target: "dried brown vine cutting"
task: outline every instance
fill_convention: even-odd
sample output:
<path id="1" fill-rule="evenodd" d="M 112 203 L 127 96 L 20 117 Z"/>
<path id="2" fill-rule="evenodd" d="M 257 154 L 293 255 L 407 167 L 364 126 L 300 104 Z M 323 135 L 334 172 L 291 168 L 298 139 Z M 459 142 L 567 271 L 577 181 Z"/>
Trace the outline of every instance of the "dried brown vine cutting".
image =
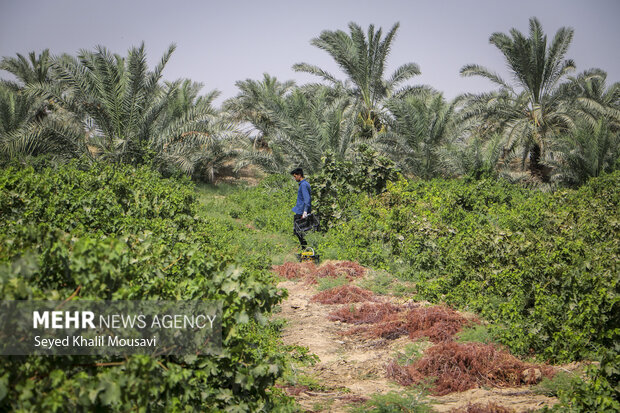
<path id="1" fill-rule="evenodd" d="M 321 292 L 315 295 L 311 299 L 311 301 L 323 304 L 345 304 L 369 301 L 375 301 L 376 299 L 371 291 L 363 289 L 357 286 L 351 285 L 344 285 L 336 287 Z"/>
<path id="2" fill-rule="evenodd" d="M 551 377 L 553 373 L 552 367 L 535 365 L 520 361 L 506 351 L 498 348 L 494 344 L 442 342 L 428 349 L 422 357 L 410 365 L 402 366 L 393 361 L 387 367 L 388 376 L 404 386 L 414 385 L 423 383 L 430 377 L 436 378 L 431 392 L 436 395 L 443 395 L 454 392 L 460 392 L 477 387 L 486 386 L 496 387 L 517 386 L 524 384 L 534 384 L 537 375 L 527 373 L 531 369 L 539 369 L 542 376 Z"/>
<path id="3" fill-rule="evenodd" d="M 297 263 L 288 262 L 278 266 L 271 267 L 279 276 L 289 279 L 300 279 L 309 284 L 316 284 L 320 278 L 333 278 L 344 277 L 350 281 L 363 276 L 366 272 L 366 268 L 354 262 L 348 261 L 340 261 L 338 262 L 329 262 L 317 267 L 313 262 Z"/>

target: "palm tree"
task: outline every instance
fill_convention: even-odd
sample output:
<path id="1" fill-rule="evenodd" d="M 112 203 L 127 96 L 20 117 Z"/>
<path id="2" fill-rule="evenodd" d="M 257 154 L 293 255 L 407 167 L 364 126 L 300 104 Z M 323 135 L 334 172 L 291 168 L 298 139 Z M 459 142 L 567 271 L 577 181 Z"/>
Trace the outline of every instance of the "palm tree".
<path id="1" fill-rule="evenodd" d="M 252 130 L 248 131 L 253 137 L 253 143 L 255 147 L 266 148 L 271 134 L 274 129 L 275 123 L 270 114 L 283 106 L 284 102 L 285 96 L 291 92 L 295 86 L 294 81 L 279 82 L 277 78 L 264 73 L 262 82 L 250 79 L 236 82 L 236 86 L 241 90 L 238 95 L 224 102 L 223 109 L 229 112 L 236 121 L 250 123 Z"/>
<path id="2" fill-rule="evenodd" d="M 176 90 L 167 101 L 163 116 L 164 122 L 180 118 L 194 107 L 205 102 L 212 104 L 213 100 L 220 96 L 220 92 L 216 90 L 209 91 L 206 95 L 201 96 L 200 93 L 203 86 L 201 83 L 195 82 L 189 79 L 181 79 L 174 82 L 164 81 L 164 88 L 170 90 Z"/>
<path id="3" fill-rule="evenodd" d="M 198 95 L 203 85 L 187 80 L 167 82 L 164 89 L 170 91 L 163 114 L 156 119 L 154 126 L 154 131 L 149 143 L 149 149 L 154 153 L 153 164 L 161 170 L 178 169 L 186 174 L 209 182 L 213 182 L 220 169 L 236 155 L 234 144 L 239 135 L 236 124 L 225 119 L 213 106 L 213 100 L 219 96 L 219 91 L 211 91 L 204 95 Z"/>
<path id="4" fill-rule="evenodd" d="M 441 93 L 435 92 L 428 92 L 401 98 L 393 98 L 387 101 L 386 106 L 389 110 L 390 116 L 387 122 L 389 128 L 378 146 L 394 160 L 403 172 L 427 179 L 437 176 L 440 172 L 438 153 L 440 147 L 450 141 L 457 132 L 454 120 L 456 101 L 446 102 Z"/>
<path id="5" fill-rule="evenodd" d="M 0 154 L 2 158 L 7 159 L 13 158 L 17 152 L 28 151 L 31 147 L 33 142 L 29 141 L 22 148 L 14 146 L 15 140 L 14 136 L 19 134 L 26 130 L 34 120 L 38 109 L 35 99 L 20 92 L 14 89 L 13 84 L 12 86 L 3 81 L 0 85 Z"/>
<path id="6" fill-rule="evenodd" d="M 73 114 L 75 122 L 87 124 L 92 133 L 88 136 L 90 143 L 103 158 L 121 162 L 137 163 L 143 160 L 145 153 L 145 145 L 150 138 L 154 122 L 161 113 L 172 90 L 165 93 L 159 85 L 162 71 L 174 49 L 174 45 L 170 47 L 153 72 L 149 72 L 146 63 L 146 54 L 143 43 L 139 48 L 131 48 L 126 59 L 117 54 L 112 54 L 102 46 L 98 46 L 95 52 L 81 50 L 76 57 L 66 55 L 51 59 L 58 79 L 54 85 L 44 85 L 31 88 L 33 92 L 52 99 Z"/>
<path id="7" fill-rule="evenodd" d="M 18 82 L 3 81 L 4 86 L 12 89 L 16 91 L 23 91 L 25 87 L 30 84 L 40 84 L 50 82 L 53 78 L 49 53 L 49 49 L 44 49 L 38 56 L 34 51 L 29 53 L 28 58 L 18 53 L 16 57 L 3 57 L 0 61 L 0 70 L 6 70 L 17 78 Z M 33 119 L 41 120 L 50 113 L 50 103 L 39 99 L 30 99 L 34 105 L 36 102 L 37 110 Z M 24 98 L 20 98 L 23 103 Z"/>
<path id="8" fill-rule="evenodd" d="M 0 82 L 0 157 L 4 159 L 18 159 L 28 156 L 49 153 L 62 157 L 72 157 L 81 152 L 80 133 L 73 124 L 67 122 L 67 114 L 49 100 L 29 93 L 27 89 L 30 85 L 41 85 L 48 84 L 53 80 L 52 67 L 48 49 L 38 55 L 33 51 L 26 57 L 17 53 L 17 58 L 3 57 L 0 63 L 0 69 L 8 71 L 17 78 L 17 82 L 5 81 Z"/>
<path id="9" fill-rule="evenodd" d="M 580 185 L 586 182 L 589 178 L 598 176 L 605 172 L 610 172 L 620 168 L 620 130 L 613 131 L 609 122 L 602 117 L 593 125 L 584 119 L 578 122 L 577 126 L 568 133 L 558 138 L 554 143 L 555 157 L 551 162 L 555 168 L 553 178 L 555 180 L 570 185 Z"/>
<path id="10" fill-rule="evenodd" d="M 353 138 L 353 126 L 350 113 L 351 103 L 346 97 L 338 96 L 330 87 L 313 85 L 305 88 L 298 88 L 284 98 L 280 105 L 266 112 L 269 119 L 273 122 L 267 150 L 251 146 L 239 154 L 238 169 L 251 163 L 268 172 L 286 172 L 294 166 L 299 166 L 309 173 L 319 172 L 322 164 L 321 159 L 328 151 L 340 160 L 346 156 Z"/>
<path id="11" fill-rule="evenodd" d="M 502 170 L 498 171 L 498 166 L 504 154 L 502 150 L 502 136 L 498 133 L 482 139 L 479 135 L 470 135 L 468 140 L 454 140 L 439 148 L 437 152 L 439 163 L 443 173 L 448 176 L 466 176 L 477 179 L 498 175 L 498 172 L 505 172 Z"/>
<path id="12" fill-rule="evenodd" d="M 221 122 L 220 115 L 211 107 L 214 92 L 201 99 L 197 97 L 198 85 L 179 81 L 161 85 L 162 72 L 175 48 L 172 44 L 152 71 L 147 68 L 145 49 L 143 44 L 139 47 L 130 49 L 126 58 L 111 52 L 99 45 L 94 52 L 83 50 L 75 57 L 66 55 L 52 58 L 53 69 L 58 80 L 52 84 L 41 84 L 28 86 L 31 92 L 51 99 L 72 115 L 73 122 L 81 125 L 90 149 L 101 159 L 136 164 L 152 159 L 156 162 L 174 160 L 184 172 L 193 173 L 199 163 L 196 159 L 203 159 L 194 152 L 206 151 L 220 139 L 225 139 L 235 130 L 231 123 Z"/>
<path id="13" fill-rule="evenodd" d="M 83 132 L 73 124 L 66 122 L 65 113 L 60 110 L 55 110 L 43 117 L 39 115 L 47 105 L 45 101 L 38 97 L 27 94 L 20 90 L 15 90 L 13 86 L 2 82 L 0 86 L 0 158 L 4 160 L 14 159 L 19 160 L 25 157 L 43 154 L 49 154 L 63 158 L 79 156 L 84 150 L 84 141 L 79 139 L 83 136 Z"/>
<path id="14" fill-rule="evenodd" d="M 3 57 L 0 61 L 0 69 L 5 70 L 13 74 L 20 81 L 25 85 L 33 83 L 44 83 L 51 80 L 51 63 L 49 53 L 49 49 L 45 49 L 37 56 L 35 52 L 29 53 L 28 58 L 18 53 L 17 58 L 9 57 Z"/>
<path id="15" fill-rule="evenodd" d="M 490 42 L 502 52 L 514 81 L 514 85 L 507 82 L 499 75 L 481 66 L 473 64 L 464 66 L 460 71 L 463 76 L 482 76 L 499 85 L 503 94 L 509 99 L 503 99 L 503 103 L 507 103 L 513 115 L 505 125 L 503 132 L 509 146 L 517 142 L 523 146 L 530 162 L 530 171 L 546 180 L 548 176 L 541 162 L 545 157 L 549 141 L 555 135 L 566 130 L 570 124 L 567 106 L 563 94 L 558 93 L 560 81 L 576 67 L 571 59 L 564 59 L 573 37 L 573 29 L 563 27 L 558 30 L 549 46 L 539 21 L 535 18 L 530 18 L 529 38 L 513 28 L 509 35 L 502 33 L 494 33 L 490 38 Z"/>
<path id="16" fill-rule="evenodd" d="M 562 89 L 567 98 L 574 101 L 578 115 L 594 127 L 602 117 L 606 119 L 610 122 L 610 127 L 616 130 L 620 128 L 620 82 L 616 82 L 608 87 L 606 81 L 607 77 L 607 73 L 600 69 L 593 68 L 585 71 L 574 77 L 570 77 L 568 82 L 562 85 Z"/>
<path id="17" fill-rule="evenodd" d="M 347 82 L 340 81 L 333 75 L 317 66 L 304 63 L 298 63 L 293 66 L 294 70 L 308 73 L 319 76 L 337 88 L 349 91 L 357 100 L 361 134 L 366 137 L 373 136 L 382 129 L 381 113 L 383 100 L 395 94 L 405 92 L 407 88 L 396 90 L 403 82 L 420 73 L 418 65 L 413 63 L 409 63 L 402 65 L 396 69 L 389 79 L 384 79 L 385 64 L 400 23 L 396 23 L 383 39 L 381 28 L 375 31 L 374 25 L 369 26 L 366 35 L 360 26 L 352 22 L 349 25 L 350 35 L 341 30 L 333 31 L 324 31 L 316 38 L 312 40 L 311 44 L 329 53 L 343 71 L 347 77 Z"/>

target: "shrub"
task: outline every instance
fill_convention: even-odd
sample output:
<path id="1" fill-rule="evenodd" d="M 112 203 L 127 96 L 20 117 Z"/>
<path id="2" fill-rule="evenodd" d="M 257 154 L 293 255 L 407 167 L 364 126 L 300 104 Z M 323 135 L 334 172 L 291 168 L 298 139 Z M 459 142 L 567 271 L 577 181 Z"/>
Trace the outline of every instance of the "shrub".
<path id="1" fill-rule="evenodd" d="M 620 344 L 616 343 L 614 347 L 601 351 L 600 365 L 591 365 L 586 368 L 586 377 L 583 379 L 577 379 L 569 389 L 561 388 L 557 391 L 560 399 L 560 403 L 554 407 L 553 411 L 564 412 L 599 412 L 610 413 L 620 411 Z"/>
<path id="2" fill-rule="evenodd" d="M 360 145 L 357 149 L 354 161 L 342 161 L 335 159 L 332 154 L 327 154 L 323 159 L 321 174 L 312 178 L 313 202 L 316 214 L 320 217 L 322 228 L 330 228 L 337 222 L 348 219 L 352 207 L 359 194 L 378 194 L 384 191 L 388 181 L 397 179 L 398 172 L 393 161 L 380 155 L 365 145 Z"/>
<path id="3" fill-rule="evenodd" d="M 570 361 L 592 356 L 601 348 L 609 347 L 620 338 L 620 296 L 618 292 L 620 240 L 617 235 L 620 218 L 620 171 L 591 180 L 578 190 L 562 190 L 552 194 L 527 190 L 500 180 L 483 179 L 478 181 L 456 180 L 408 181 L 388 182 L 385 192 L 377 196 L 360 199 L 353 208 L 356 212 L 347 220 L 336 221 L 323 239 L 319 248 L 337 249 L 337 257 L 355 260 L 372 268 L 400 271 L 398 276 L 416 283 L 417 298 L 478 312 L 491 323 L 491 334 L 517 354 L 538 354 L 543 358 L 555 361 Z"/>
<path id="4" fill-rule="evenodd" d="M 0 410 L 24 411 L 141 410 L 221 410 L 231 406 L 248 411 L 274 406 L 276 396 L 268 390 L 280 375 L 286 362 L 284 355 L 243 327 L 249 323 L 265 324 L 265 316 L 284 296 L 270 281 L 270 273 L 257 266 L 238 267 L 232 257 L 227 229 L 197 217 L 193 186 L 186 180 L 165 180 L 147 168 L 96 165 L 90 170 L 70 164 L 59 168 L 36 171 L 31 168 L 0 170 L 0 213 L 4 219 L 0 231 L 0 298 L 7 300 L 62 300 L 77 295 L 80 300 L 221 300 L 223 304 L 223 349 L 220 355 L 184 357 L 169 356 L 155 357 L 137 355 L 124 358 L 87 356 L 8 356 L 0 358 Z"/>

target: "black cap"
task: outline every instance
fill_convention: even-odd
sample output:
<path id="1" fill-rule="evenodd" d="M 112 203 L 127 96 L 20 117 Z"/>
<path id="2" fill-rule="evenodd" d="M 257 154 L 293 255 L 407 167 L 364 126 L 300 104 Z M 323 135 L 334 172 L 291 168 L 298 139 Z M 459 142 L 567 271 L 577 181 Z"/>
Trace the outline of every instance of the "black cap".
<path id="1" fill-rule="evenodd" d="M 302 168 L 294 168 L 290 173 L 291 175 L 295 175 L 295 174 L 299 175 L 304 176 Z"/>

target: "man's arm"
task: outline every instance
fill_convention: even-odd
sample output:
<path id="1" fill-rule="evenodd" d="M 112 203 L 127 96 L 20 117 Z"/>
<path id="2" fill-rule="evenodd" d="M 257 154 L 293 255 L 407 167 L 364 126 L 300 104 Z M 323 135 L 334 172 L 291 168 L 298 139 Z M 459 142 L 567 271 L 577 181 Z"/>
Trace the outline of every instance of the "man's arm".
<path id="1" fill-rule="evenodd" d="M 302 217 L 305 218 L 308 214 L 310 208 L 311 202 L 311 195 L 309 189 L 309 184 L 301 185 L 301 189 L 303 201 L 303 213 Z"/>

